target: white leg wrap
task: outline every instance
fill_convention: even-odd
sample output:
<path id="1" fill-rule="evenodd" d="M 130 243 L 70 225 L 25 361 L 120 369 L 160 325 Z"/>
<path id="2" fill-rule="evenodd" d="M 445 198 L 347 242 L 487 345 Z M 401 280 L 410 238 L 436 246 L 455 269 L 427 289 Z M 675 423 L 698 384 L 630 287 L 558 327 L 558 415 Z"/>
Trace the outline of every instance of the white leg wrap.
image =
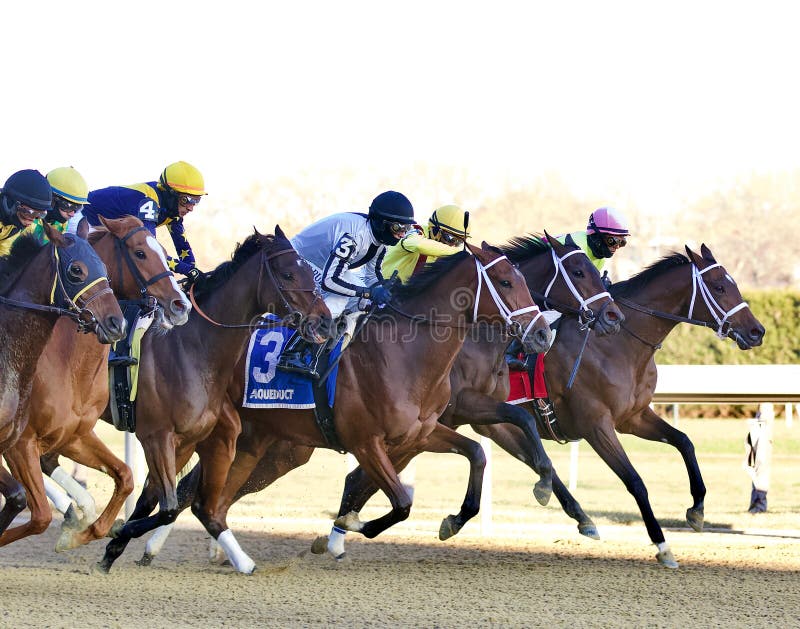
<path id="1" fill-rule="evenodd" d="M 335 558 L 339 558 L 345 554 L 344 539 L 345 539 L 346 531 L 334 525 L 328 537 L 327 551 Z"/>
<path id="2" fill-rule="evenodd" d="M 669 545 L 666 541 L 656 544 L 658 551 L 661 552 L 669 551 L 670 549 Z"/>
<path id="3" fill-rule="evenodd" d="M 50 476 L 57 483 L 74 499 L 83 513 L 85 519 L 91 522 L 95 521 L 97 517 L 95 501 L 89 493 L 68 473 L 62 468 L 59 465 Z"/>
<path id="4" fill-rule="evenodd" d="M 145 553 L 153 557 L 157 556 L 162 548 L 174 526 L 174 522 L 170 524 L 161 526 L 157 528 L 148 540 L 146 544 Z"/>
<path id="5" fill-rule="evenodd" d="M 255 563 L 241 548 L 230 529 L 227 529 L 218 536 L 217 541 L 224 550 L 228 558 L 236 570 L 245 574 L 251 574 L 255 568 Z"/>
<path id="6" fill-rule="evenodd" d="M 47 475 L 43 475 L 44 484 L 44 488 L 47 496 L 59 512 L 65 513 L 72 503 L 70 499 L 64 491 Z"/>

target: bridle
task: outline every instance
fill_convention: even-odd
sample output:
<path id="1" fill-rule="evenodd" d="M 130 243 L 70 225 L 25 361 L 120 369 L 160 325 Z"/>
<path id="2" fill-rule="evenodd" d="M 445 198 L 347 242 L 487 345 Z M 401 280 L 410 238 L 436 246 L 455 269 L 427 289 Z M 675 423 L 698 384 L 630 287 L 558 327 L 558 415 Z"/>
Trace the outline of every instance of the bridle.
<path id="1" fill-rule="evenodd" d="M 91 303 L 102 296 L 113 292 L 104 273 L 99 275 L 94 280 L 77 284 L 72 294 L 67 290 L 63 276 L 62 262 L 61 257 L 55 244 L 51 242 L 51 261 L 55 267 L 55 271 L 50 296 L 49 305 L 45 305 L 11 299 L 0 295 L 0 303 L 9 306 L 23 309 L 69 317 L 78 324 L 78 331 L 84 333 L 90 333 L 95 331 L 99 324 L 95 315 L 89 307 Z M 87 297 L 88 290 L 106 281 L 106 286 L 95 292 L 91 297 Z M 64 266 L 68 267 L 72 260 L 67 258 Z"/>
<path id="2" fill-rule="evenodd" d="M 714 329 L 715 325 L 706 321 L 693 318 L 694 308 L 698 292 L 705 303 L 708 310 L 716 325 L 715 333 L 722 340 L 730 334 L 730 317 L 741 310 L 750 306 L 747 302 L 743 301 L 727 311 L 717 302 L 702 277 L 707 271 L 723 266 L 719 263 L 714 263 L 701 270 L 691 261 L 692 281 L 692 294 L 687 317 L 659 311 L 647 308 L 625 298 L 618 297 L 616 301 L 635 310 L 654 317 Z M 660 348 L 660 344 L 655 346 L 648 343 L 627 329 L 623 323 L 623 328 L 636 338 L 655 349 Z"/>
<path id="3" fill-rule="evenodd" d="M 261 259 L 257 286 L 260 288 L 264 272 L 265 272 L 277 291 L 281 304 L 285 310 L 288 318 L 293 318 L 299 321 L 303 315 L 299 310 L 292 309 L 285 293 L 300 292 L 311 292 L 315 293 L 309 309 L 322 297 L 316 288 L 286 288 L 280 283 L 271 266 L 270 261 L 282 255 L 296 252 L 292 247 L 268 254 L 265 249 L 261 249 Z M 227 324 L 218 322 L 205 313 L 197 303 L 194 294 L 194 285 L 192 285 L 188 293 L 193 308 L 201 317 L 216 327 L 227 329 L 240 329 L 244 328 L 255 329 L 283 327 L 284 323 L 268 323 L 262 314 L 258 318 L 260 322 L 245 324 Z"/>
<path id="4" fill-rule="evenodd" d="M 153 276 L 146 280 L 133 260 L 126 245 L 127 241 L 138 232 L 145 231 L 149 234 L 149 230 L 143 226 L 134 227 L 124 237 L 114 239 L 117 261 L 117 267 L 122 277 L 123 260 L 127 266 L 136 283 L 141 295 L 141 300 L 120 300 L 120 305 L 139 305 L 144 313 L 154 312 L 158 305 L 156 298 L 147 294 L 148 288 L 162 279 L 175 275 L 172 271 L 166 270 Z"/>
<path id="5" fill-rule="evenodd" d="M 553 276 L 542 295 L 531 292 L 536 296 L 541 296 L 546 309 L 548 303 L 558 307 L 556 309 L 562 311 L 571 311 L 577 314 L 583 326 L 591 326 L 595 319 L 595 314 L 588 306 L 594 302 L 607 297 L 611 301 L 611 294 L 607 291 L 598 293 L 588 298 L 584 299 L 573 283 L 564 265 L 564 260 L 573 255 L 585 254 L 581 248 L 572 250 L 559 257 L 555 250 L 551 248 L 551 256 L 553 260 L 555 271 Z M 558 277 L 560 273 L 566 285 L 578 304 L 577 310 L 549 300 L 549 295 Z"/>

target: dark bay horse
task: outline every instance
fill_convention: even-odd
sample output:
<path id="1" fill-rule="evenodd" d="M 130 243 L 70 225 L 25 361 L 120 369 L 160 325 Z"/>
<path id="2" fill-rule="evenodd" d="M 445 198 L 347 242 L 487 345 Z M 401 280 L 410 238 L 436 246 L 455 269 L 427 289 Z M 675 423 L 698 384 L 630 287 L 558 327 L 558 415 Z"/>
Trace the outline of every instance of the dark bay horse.
<path id="1" fill-rule="evenodd" d="M 657 373 L 655 353 L 672 329 L 681 322 L 712 327 L 719 337 L 733 339 L 742 351 L 761 345 L 765 330 L 744 301 L 733 279 L 715 259 L 704 244 L 699 255 L 686 247 L 687 256 L 676 253 L 657 262 L 630 279 L 613 285 L 610 291 L 626 317 L 619 339 L 590 338 L 572 389 L 566 390 L 566 380 L 582 344 L 582 334 L 574 324 L 562 326 L 546 361 L 546 380 L 561 431 L 568 440 L 585 439 L 622 481 L 636 501 L 651 540 L 658 547 L 657 560 L 666 567 L 678 567 L 648 500 L 647 489 L 622 448 L 615 431 L 673 445 L 681 454 L 688 470 L 693 504 L 686 512 L 687 522 L 699 532 L 703 525 L 705 488 L 691 441 L 688 436 L 659 417 L 649 406 L 656 385 Z M 525 450 L 525 437 L 516 427 L 504 426 L 475 427 L 514 456 L 521 457 Z M 554 474 L 554 492 L 567 511 L 581 523 L 591 522 L 563 484 Z"/>
<path id="2" fill-rule="evenodd" d="M 22 525 L 8 529 L 0 536 L 0 546 L 45 531 L 51 522 L 51 510 L 45 494 L 39 459 L 42 453 L 62 454 L 84 465 L 107 473 L 115 481 L 114 493 L 100 517 L 95 520 L 94 512 L 84 513 L 85 523 L 78 522 L 74 512 L 65 514 L 65 526 L 55 550 L 65 550 L 105 536 L 133 486 L 131 472 L 94 433 L 95 424 L 109 401 L 108 346 L 100 344 L 94 337 L 76 333 L 70 318 L 59 318 L 39 360 L 34 378 L 28 424 L 16 444 L 4 453 L 12 474 L 26 488 L 30 520 Z M 131 301 L 148 296 L 154 300 L 158 310 L 155 326 L 165 331 L 188 320 L 191 306 L 168 267 L 163 249 L 138 218 L 131 216 L 119 219 L 102 220 L 107 230 L 91 233 L 90 242 L 110 272 L 110 285 L 117 298 Z"/>
<path id="3" fill-rule="evenodd" d="M 155 342 L 150 334 L 143 337 L 139 373 L 136 434 L 143 447 L 149 471 L 145 487 L 130 518 L 121 528 L 111 529 L 116 538 L 109 543 L 99 568 L 107 572 L 130 540 L 158 526 L 171 523 L 178 514 L 175 486 L 176 472 L 186 465 L 196 446 L 211 433 L 220 415 L 234 366 L 244 350 L 254 325 L 261 322 L 262 313 L 271 312 L 298 320 L 302 318 L 301 331 L 313 341 L 321 342 L 320 330 L 331 328 L 330 314 L 316 287 L 311 268 L 299 256 L 281 230 L 277 226 L 274 236 L 255 233 L 237 247 L 231 259 L 200 279 L 193 287 L 193 307 L 188 322 Z M 235 447 L 235 435 L 230 442 L 221 444 L 221 478 L 212 478 L 210 472 L 214 467 L 209 463 L 208 482 L 222 487 Z M 149 516 L 157 503 L 160 509 L 155 515 Z M 231 544 L 238 545 L 231 535 Z"/>
<path id="4" fill-rule="evenodd" d="M 478 512 L 485 459 L 479 444 L 436 422 L 451 398 L 449 373 L 466 336 L 476 328 L 457 323 L 481 318 L 495 327 L 489 328 L 508 345 L 510 339 L 505 326 L 522 329 L 523 342 L 529 351 L 541 352 L 550 346 L 550 330 L 531 298 L 522 275 L 498 250 L 485 245 L 480 249 L 470 247 L 473 257 L 464 251 L 441 259 L 399 289 L 396 300 L 376 318 L 371 319 L 342 355 L 334 409 L 336 430 L 343 448 L 354 454 L 371 482 L 390 498 L 391 512 L 370 522 L 354 522 L 351 526 L 370 539 L 410 515 L 411 497 L 398 478 L 393 461 L 404 461 L 408 454 L 425 451 L 458 453 L 470 460 L 470 475 L 467 493 L 458 514 L 445 520 L 454 534 Z M 191 508 L 199 518 L 214 518 L 225 530 L 227 510 L 238 495 L 251 491 L 253 469 L 261 466 L 266 451 L 289 444 L 305 458 L 280 460 L 285 471 L 305 462 L 315 447 L 330 447 L 317 427 L 312 410 L 254 409 L 231 403 L 216 430 L 238 431 L 240 415 L 244 429 L 216 512 L 204 517 L 202 486 Z M 244 364 L 239 362 L 229 392 L 230 400 L 243 400 Z M 552 467 L 544 451 L 538 466 L 547 485 Z M 252 568 L 252 559 L 233 556 L 225 549 L 236 569 Z M 205 474 L 203 459 L 192 475 L 194 483 Z M 151 550 L 142 560 L 147 564 L 158 551 L 148 544 Z M 160 534 L 157 543 L 162 544 L 164 535 Z"/>
<path id="5" fill-rule="evenodd" d="M 0 397 L 0 456 L 15 443 L 27 422 L 34 373 L 40 356 L 59 316 L 67 314 L 80 330 L 94 333 L 101 342 L 109 343 L 123 338 L 126 326 L 120 307 L 109 286 L 105 266 L 87 242 L 72 235 L 63 235 L 45 223 L 44 229 L 49 241 L 44 247 L 33 236 L 22 236 L 17 239 L 9 256 L 0 259 Z M 0 463 L 0 491 L 7 501 L 0 513 L 0 534 L 26 506 L 26 494 L 21 484 Z"/>

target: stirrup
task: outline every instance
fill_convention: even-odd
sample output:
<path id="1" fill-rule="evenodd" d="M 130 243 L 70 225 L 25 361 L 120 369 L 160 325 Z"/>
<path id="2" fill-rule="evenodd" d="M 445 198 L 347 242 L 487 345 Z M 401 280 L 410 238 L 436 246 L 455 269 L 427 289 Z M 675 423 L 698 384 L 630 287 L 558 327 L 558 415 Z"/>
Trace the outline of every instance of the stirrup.
<path id="1" fill-rule="evenodd" d="M 316 369 L 315 365 L 311 365 L 303 361 L 303 355 L 299 353 L 290 353 L 288 354 L 283 354 L 279 359 L 276 365 L 276 369 L 286 372 L 303 374 L 318 379 L 320 375 Z"/>
<path id="2" fill-rule="evenodd" d="M 108 363 L 108 367 L 127 366 L 131 366 L 138 365 L 139 361 L 135 358 L 130 356 L 122 355 L 117 355 L 119 356 L 110 357 Z"/>

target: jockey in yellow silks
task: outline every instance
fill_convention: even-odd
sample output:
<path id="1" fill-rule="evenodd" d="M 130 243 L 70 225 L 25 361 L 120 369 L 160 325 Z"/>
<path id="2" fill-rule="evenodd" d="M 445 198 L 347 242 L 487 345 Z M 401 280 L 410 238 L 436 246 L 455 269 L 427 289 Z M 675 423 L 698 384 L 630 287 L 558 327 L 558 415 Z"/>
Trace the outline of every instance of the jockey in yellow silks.
<path id="1" fill-rule="evenodd" d="M 0 190 L 0 256 L 8 255 L 15 240 L 24 233 L 33 233 L 37 223 L 45 217 L 52 204 L 52 194 L 50 185 L 45 177 L 38 170 L 26 169 L 17 172 L 11 175 Z"/>
<path id="2" fill-rule="evenodd" d="M 465 211 L 455 205 L 446 205 L 434 211 L 429 220 L 426 238 L 421 227 L 408 233 L 397 245 L 388 249 L 380 267 L 383 277 L 389 277 L 396 271 L 403 282 L 426 264 L 434 262 L 436 258 L 454 254 L 462 248 L 465 241 L 470 235 L 469 226 L 465 224 Z"/>

